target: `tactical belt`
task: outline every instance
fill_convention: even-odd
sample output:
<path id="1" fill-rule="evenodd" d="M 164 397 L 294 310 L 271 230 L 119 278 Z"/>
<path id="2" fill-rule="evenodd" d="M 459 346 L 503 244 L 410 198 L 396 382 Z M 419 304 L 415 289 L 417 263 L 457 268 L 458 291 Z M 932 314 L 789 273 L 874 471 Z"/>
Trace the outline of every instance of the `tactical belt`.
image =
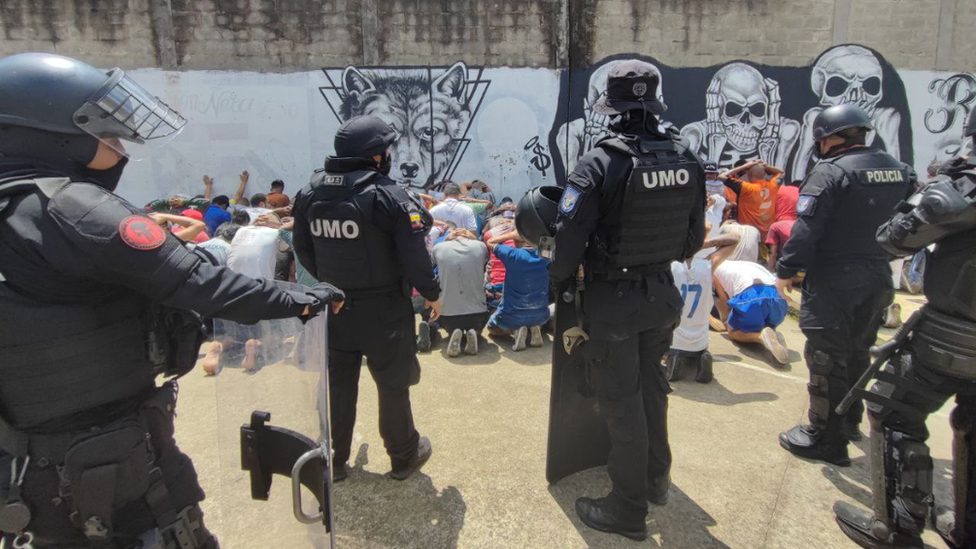
<path id="1" fill-rule="evenodd" d="M 646 266 L 626 270 L 618 269 L 599 271 L 587 271 L 589 281 L 610 282 L 629 281 L 639 283 L 643 283 L 649 276 L 653 276 L 661 273 L 670 271 L 670 264 L 666 265 L 658 265 Z"/>
<path id="2" fill-rule="evenodd" d="M 926 307 L 925 316 L 916 328 L 914 334 L 913 349 L 921 364 L 930 369 L 954 377 L 969 380 L 976 380 L 976 324 L 962 319 L 935 311 L 930 307 Z"/>

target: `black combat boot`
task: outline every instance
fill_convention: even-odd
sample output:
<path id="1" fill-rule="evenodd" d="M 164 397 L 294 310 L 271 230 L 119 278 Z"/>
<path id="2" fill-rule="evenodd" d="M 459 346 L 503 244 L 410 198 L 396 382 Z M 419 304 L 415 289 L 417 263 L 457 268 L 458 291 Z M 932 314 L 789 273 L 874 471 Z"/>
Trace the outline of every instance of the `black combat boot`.
<path id="1" fill-rule="evenodd" d="M 590 527 L 599 531 L 618 534 L 633 540 L 642 541 L 647 538 L 647 531 L 646 524 L 643 520 L 637 521 L 625 521 L 620 519 L 608 506 L 605 498 L 594 500 L 586 497 L 577 499 L 575 506 L 578 515 L 583 523 Z"/>
<path id="2" fill-rule="evenodd" d="M 659 506 L 667 505 L 669 497 L 670 479 L 669 475 L 665 475 L 656 479 L 650 479 L 648 491 L 648 501 L 653 504 Z"/>
<path id="3" fill-rule="evenodd" d="M 333 464 L 333 482 L 340 482 L 348 478 L 349 474 L 347 465 L 344 461 L 343 463 Z"/>
<path id="4" fill-rule="evenodd" d="M 400 463 L 394 463 L 390 476 L 394 479 L 400 481 L 407 479 L 414 473 L 422 468 L 432 455 L 432 447 L 428 438 L 421 436 L 419 440 L 417 450 L 414 456 L 408 462 Z"/>
<path id="5" fill-rule="evenodd" d="M 841 529 L 849 538 L 862 547 L 869 549 L 922 549 L 924 545 L 918 532 L 908 534 L 900 532 L 891 532 L 888 526 L 876 520 L 874 514 L 845 502 L 836 502 L 833 508 L 836 520 Z"/>
<path id="6" fill-rule="evenodd" d="M 831 444 L 824 441 L 820 430 L 812 426 L 801 425 L 779 435 L 780 446 L 796 456 L 808 459 L 822 461 L 846 468 L 851 465 L 846 442 L 838 444 Z"/>

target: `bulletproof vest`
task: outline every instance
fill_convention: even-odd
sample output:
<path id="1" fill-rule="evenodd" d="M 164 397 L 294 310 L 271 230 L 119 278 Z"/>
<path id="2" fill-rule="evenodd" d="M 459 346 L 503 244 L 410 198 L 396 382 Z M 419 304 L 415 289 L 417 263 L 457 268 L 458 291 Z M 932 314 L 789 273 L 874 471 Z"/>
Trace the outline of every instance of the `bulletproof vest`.
<path id="1" fill-rule="evenodd" d="M 843 170 L 846 181 L 845 192 L 833 199 L 834 211 L 818 246 L 818 258 L 826 263 L 888 261 L 889 256 L 876 241 L 876 230 L 890 218 L 896 207 L 909 193 L 911 183 L 909 172 L 905 165 L 884 152 L 873 150 L 872 151 L 845 154 L 823 161 Z"/>
<path id="2" fill-rule="evenodd" d="M 933 252 L 928 255 L 925 267 L 924 290 L 930 306 L 943 313 L 976 322 L 976 229 L 955 233 L 938 241 Z M 970 173 L 963 173 L 961 177 L 968 177 L 972 182 L 976 182 L 976 169 Z M 970 215 L 976 215 L 972 210 L 976 210 L 976 203 L 970 206 Z"/>
<path id="3" fill-rule="evenodd" d="M 0 416 L 16 429 L 44 432 L 83 428 L 99 424 L 104 420 L 101 414 L 154 388 L 154 376 L 145 345 L 147 301 L 132 290 L 68 276 L 58 272 L 58 265 L 40 264 L 36 258 L 26 258 L 16 246 L 18 240 L 38 237 L 18 234 L 5 220 L 18 215 L 18 206 L 27 194 L 67 182 L 38 179 L 34 185 L 21 182 L 0 182 L 0 297 L 0 397 Z M 46 211 L 21 214 L 37 216 L 31 223 L 40 235 L 58 230 Z M 61 290 L 71 287 L 74 295 L 70 301 L 44 299 L 44 289 Z M 20 291 L 20 281 L 30 281 L 32 292 Z"/>
<path id="4" fill-rule="evenodd" d="M 704 175 L 699 163 L 685 148 L 670 139 L 661 141 L 641 140 L 629 146 L 618 137 L 601 141 L 600 146 L 629 154 L 633 163 L 625 189 L 619 227 L 607 235 L 607 266 L 614 269 L 643 267 L 669 269 L 672 261 L 683 259 L 686 251 L 692 209 L 700 206 L 699 201 Z"/>
<path id="5" fill-rule="evenodd" d="M 311 193 L 305 214 L 314 244 L 317 279 L 335 285 L 347 292 L 381 292 L 401 289 L 403 272 L 397 257 L 394 238 L 390 232 L 381 228 L 374 217 L 382 186 L 396 184 L 373 170 L 359 170 L 343 173 L 316 172 L 311 179 Z"/>

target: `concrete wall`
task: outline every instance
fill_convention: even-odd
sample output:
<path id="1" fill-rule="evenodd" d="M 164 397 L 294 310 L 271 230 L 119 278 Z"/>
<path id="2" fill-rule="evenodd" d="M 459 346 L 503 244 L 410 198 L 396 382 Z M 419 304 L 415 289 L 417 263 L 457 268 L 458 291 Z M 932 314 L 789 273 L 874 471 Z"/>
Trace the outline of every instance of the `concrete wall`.
<path id="1" fill-rule="evenodd" d="M 651 56 L 673 66 L 708 66 L 743 58 L 762 64 L 804 66 L 830 45 L 856 42 L 880 51 L 898 68 L 976 71 L 976 33 L 976 0 L 283 0 L 5 0 L 0 3 L 0 54 L 39 50 L 71 54 L 100 65 L 119 64 L 125 68 L 158 67 L 169 69 L 224 69 L 284 72 L 342 65 L 446 65 L 459 58 L 478 66 L 581 68 L 616 53 L 631 52 Z"/>

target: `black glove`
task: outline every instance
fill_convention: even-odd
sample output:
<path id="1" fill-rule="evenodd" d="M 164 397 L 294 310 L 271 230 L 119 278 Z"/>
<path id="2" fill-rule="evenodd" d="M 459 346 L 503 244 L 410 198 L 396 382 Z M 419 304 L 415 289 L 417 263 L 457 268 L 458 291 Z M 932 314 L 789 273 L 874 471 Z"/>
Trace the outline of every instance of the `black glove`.
<path id="1" fill-rule="evenodd" d="M 316 303 L 308 305 L 308 316 L 303 318 L 311 318 L 315 316 L 334 302 L 340 302 L 345 300 L 345 295 L 339 288 L 327 283 L 319 282 L 313 286 L 306 288 L 305 294 L 316 299 Z"/>

